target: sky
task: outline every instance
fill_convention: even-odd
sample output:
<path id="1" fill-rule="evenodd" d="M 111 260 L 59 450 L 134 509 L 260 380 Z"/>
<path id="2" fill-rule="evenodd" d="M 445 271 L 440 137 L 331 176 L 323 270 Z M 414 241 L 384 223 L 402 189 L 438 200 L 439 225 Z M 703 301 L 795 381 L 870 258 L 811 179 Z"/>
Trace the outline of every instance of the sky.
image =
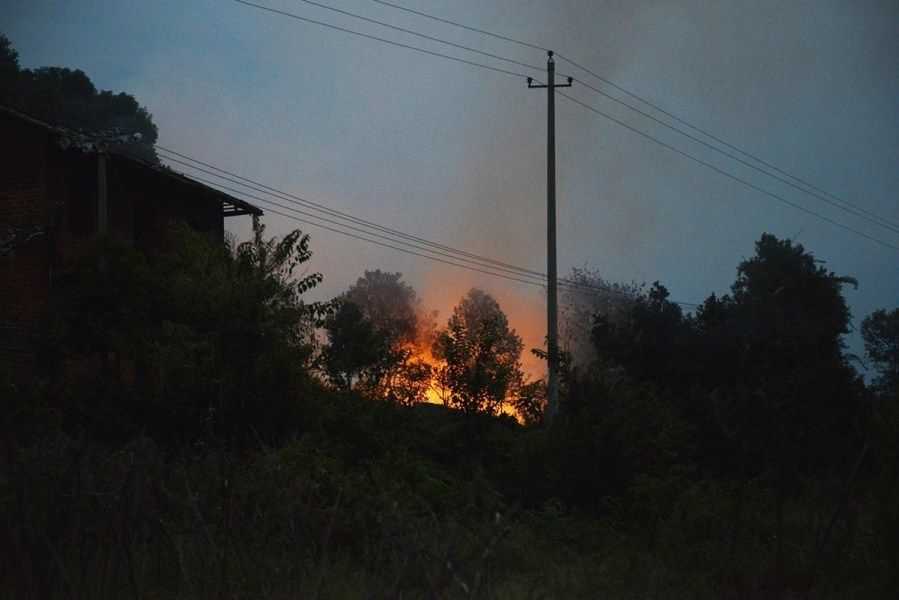
<path id="1" fill-rule="evenodd" d="M 439 243 L 538 271 L 546 271 L 546 91 L 528 89 L 523 79 L 320 27 L 226 0 L 1 1 L 0 31 L 9 37 L 23 67 L 60 66 L 83 69 L 99 88 L 131 93 L 152 112 L 161 145 L 320 204 Z M 397 4 L 552 49 L 614 83 L 743 150 L 893 223 L 899 223 L 899 6 L 894 2 L 613 2 L 392 0 Z M 566 99 L 557 96 L 557 181 L 559 274 L 584 266 L 610 281 L 664 284 L 676 300 L 693 303 L 730 290 L 740 261 L 750 257 L 763 231 L 799 242 L 836 274 L 857 277 L 859 289 L 844 288 L 854 319 L 848 348 L 861 355 L 860 321 L 877 308 L 899 306 L 899 253 L 777 200 L 692 161 Z M 281 235 L 297 227 L 309 232 L 314 256 L 308 267 L 325 275 L 316 297 L 329 298 L 345 290 L 367 269 L 399 271 L 444 323 L 467 288 L 478 286 L 496 297 L 529 348 L 541 346 L 545 332 L 545 295 L 543 289 L 436 263 L 269 214 L 264 218 L 269 233 Z M 833 221 L 899 247 L 899 236 L 741 165 L 651 121 L 577 83 L 566 93 L 660 140 Z M 367 0 L 319 0 L 325 4 L 537 66 L 546 66 L 545 53 L 419 17 Z M 365 23 L 295 0 L 257 0 L 261 5 L 539 78 L 545 74 Z M 556 68 L 631 103 L 636 102 L 560 59 Z M 247 216 L 227 220 L 226 227 L 241 240 L 251 230 Z M 539 376 L 543 367 L 527 355 L 526 368 Z"/>

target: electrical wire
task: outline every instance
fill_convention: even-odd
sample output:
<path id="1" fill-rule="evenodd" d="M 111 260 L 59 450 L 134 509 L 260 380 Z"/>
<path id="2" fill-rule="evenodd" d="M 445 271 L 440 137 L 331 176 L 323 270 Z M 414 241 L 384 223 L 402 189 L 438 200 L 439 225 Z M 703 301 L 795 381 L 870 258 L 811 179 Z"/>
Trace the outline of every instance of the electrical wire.
<path id="1" fill-rule="evenodd" d="M 296 221 L 377 245 L 441 263 L 472 271 L 513 281 L 545 288 L 547 282 L 522 278 L 495 272 L 447 260 L 375 240 L 326 225 L 289 214 L 265 206 L 267 211 Z M 274 205 L 280 208 L 335 224 L 334 222 L 315 215 L 310 215 L 301 211 L 237 190 L 231 191 L 266 204 Z M 561 291 L 587 296 L 594 296 L 590 292 L 565 283 L 561 278 L 558 282 Z M 599 291 L 618 294 L 622 297 L 628 296 L 611 288 L 603 288 L 585 285 L 585 286 Z M 694 308 L 700 304 L 668 300 L 673 304 Z M 338 226 L 361 232 L 371 236 L 375 234 L 337 222 Z M 215 183 L 198 177 L 192 178 L 215 186 Z M 391 240 L 396 243 L 410 245 L 397 240 Z M 427 252 L 435 252 L 427 249 L 418 248 Z M 450 255 L 443 255 L 460 260 Z"/>
<path id="2" fill-rule="evenodd" d="M 857 205 L 828 192 L 801 178 L 791 174 L 764 160 L 733 145 L 704 129 L 694 125 L 659 106 L 603 77 L 591 70 L 562 55 L 555 53 L 556 57 L 589 74 L 598 80 L 643 103 L 670 118 L 747 157 L 774 171 L 792 179 L 809 188 L 855 209 L 873 218 L 895 227 L 899 227 L 897 223 L 884 218 Z M 590 86 L 578 78 L 580 83 L 620 103 L 620 101 Z M 629 105 L 626 105 L 633 110 L 637 110 Z M 814 194 L 810 194 L 816 197 L 821 197 Z"/>
<path id="3" fill-rule="evenodd" d="M 513 274 L 520 277 L 527 277 L 540 280 L 545 284 L 546 277 L 521 273 L 518 270 L 486 265 L 479 261 L 462 257 L 449 253 L 430 249 L 401 239 L 397 239 L 341 222 L 277 203 L 269 199 L 254 195 L 242 190 L 223 185 L 219 182 L 212 181 L 195 175 L 189 175 L 193 179 L 232 193 L 236 193 L 255 200 L 268 203 L 285 210 L 290 210 L 305 217 L 314 218 L 333 225 L 344 227 L 351 230 L 412 248 L 476 265 L 487 267 L 499 271 Z M 163 157 L 183 165 L 190 166 L 185 163 L 164 155 Z M 269 195 L 279 198 L 276 194 L 269 193 Z"/>
<path id="4" fill-rule="evenodd" d="M 498 39 L 514 43 L 526 47 L 543 51 L 549 51 L 549 49 L 488 31 L 469 26 L 422 12 L 381 0 L 372 0 L 375 2 L 399 10 L 407 12 L 465 29 L 471 31 L 479 33 Z"/>
<path id="5" fill-rule="evenodd" d="M 826 197 L 804 188 L 784 178 L 769 172 L 737 156 L 719 148 L 683 130 L 673 126 L 583 81 L 577 78 L 573 78 L 577 82 L 591 90 L 615 102 L 692 140 L 748 167 L 758 171 L 774 179 L 821 200 L 826 203 L 876 225 L 895 233 L 899 233 L 899 227 L 893 226 L 890 222 L 875 215 L 873 218 L 837 203 Z"/>
<path id="6" fill-rule="evenodd" d="M 457 48 L 520 66 L 538 70 L 543 70 L 542 66 L 530 64 L 504 57 L 495 54 L 459 44 L 446 40 L 397 26 L 361 15 L 309 0 L 298 0 L 301 2 L 352 17 L 358 19 L 429 40 L 448 45 Z"/>
<path id="7" fill-rule="evenodd" d="M 876 243 L 890 248 L 899 251 L 899 247 L 855 229 L 811 210 L 801 205 L 758 186 L 729 172 L 654 137 L 594 107 L 563 92 L 557 91 L 559 95 L 609 120 L 658 144 L 729 178 L 779 201 L 830 223 L 845 230 L 860 236 Z"/>
<path id="8" fill-rule="evenodd" d="M 516 276 L 516 281 L 536 283 L 545 287 L 547 276 L 544 274 L 512 265 L 507 268 L 500 267 L 448 253 L 435 250 L 402 240 L 389 237 L 346 224 L 280 204 L 269 199 L 260 197 L 238 189 L 223 185 L 219 182 L 209 180 L 195 175 L 186 175 L 193 179 L 230 192 L 240 194 L 251 199 L 270 204 L 285 210 L 289 210 L 304 216 L 321 220 L 325 222 L 395 243 L 401 244 L 421 251 L 433 253 L 437 255 L 512 274 Z M 200 168 L 183 161 L 175 159 L 169 156 L 161 149 L 160 155 L 168 160 L 241 185 L 262 193 L 266 193 L 277 198 L 290 202 L 289 198 L 282 197 L 275 193 L 251 186 Z M 580 282 L 559 278 L 558 282 L 562 288 L 576 293 L 589 294 L 586 290 L 603 291 L 603 288 Z M 423 239 L 424 244 L 438 245 L 458 254 L 476 257 L 490 263 L 507 264 L 454 249 L 450 247 L 433 244 Z M 687 306 L 697 306 L 692 303 L 685 303 L 675 302 Z M 498 274 L 478 269 L 474 269 L 480 272 L 490 274 Z M 521 279 L 521 277 L 529 278 L 527 282 Z M 415 239 L 422 239 L 412 236 L 405 236 Z M 311 224 L 319 225 L 321 224 L 304 221 Z M 272 211 L 279 215 L 283 213 Z M 450 263 L 458 266 L 466 266 Z M 414 253 L 419 256 L 424 255 Z"/>
<path id="9" fill-rule="evenodd" d="M 526 269 L 463 251 L 378 225 L 306 200 L 299 199 L 328 214 L 373 228 L 388 231 L 398 237 L 403 237 L 452 252 L 493 264 L 489 264 L 420 246 L 406 241 L 395 239 L 283 205 L 268 199 L 194 175 L 186 175 L 198 181 L 306 216 L 394 243 L 405 245 L 418 250 L 477 265 L 483 269 L 448 261 L 353 234 L 265 207 L 271 212 L 326 229 L 368 241 L 372 243 L 460 267 L 521 282 L 546 287 L 546 274 Z M 301 204 L 290 198 L 300 198 L 195 159 L 158 145 L 153 145 L 163 158 L 191 168 L 294 204 Z M 591 295 L 587 290 L 609 292 L 607 288 L 559 278 L 558 282 L 563 290 L 586 295 Z M 226 176 L 196 166 L 185 161 L 191 161 L 226 174 Z M 700 306 L 695 303 L 672 301 L 672 303 L 690 307 Z M 484 269 L 494 269 L 514 274 L 511 276 Z M 186 159 L 180 161 L 169 154 Z M 241 179 L 251 183 L 245 184 Z"/>
<path id="10" fill-rule="evenodd" d="M 273 192 L 286 201 L 324 212 L 329 215 L 345 219 L 360 225 L 401 237 L 439 249 L 448 251 L 491 264 L 516 270 L 528 274 L 537 276 L 545 279 L 547 275 L 541 272 L 524 268 L 434 242 L 351 215 L 332 208 L 268 186 L 259 182 L 241 176 L 166 148 L 156 145 L 157 149 L 201 165 L 207 168 L 224 174 L 225 176 L 167 157 L 171 160 L 209 174 L 255 190 L 267 193 Z"/>
<path id="11" fill-rule="evenodd" d="M 708 131 L 692 124 L 657 105 L 615 83 L 562 54 L 555 52 L 554 56 L 587 73 L 598 80 L 658 111 L 668 117 L 700 133 L 730 149 L 810 189 L 806 189 L 730 154 L 679 129 L 609 94 L 592 86 L 577 77 L 576 80 L 586 87 L 622 105 L 726 156 L 838 208 L 894 232 L 899 232 L 899 224 L 876 214 L 858 205 L 843 199 L 754 155 L 743 150 L 714 135 Z M 549 51 L 547 48 L 446 19 L 381 0 L 371 0 L 379 4 L 492 37 L 534 49 Z M 819 194 L 823 194 L 835 200 L 829 200 Z M 841 203 L 847 206 L 842 206 L 833 201 Z"/>
<path id="12" fill-rule="evenodd" d="M 242 0 L 232 0 L 238 3 L 312 24 L 318 25 L 391 45 L 466 64 L 526 79 L 528 75 L 468 60 L 410 45 L 394 41 L 335 25 L 307 18 L 302 16 Z"/>

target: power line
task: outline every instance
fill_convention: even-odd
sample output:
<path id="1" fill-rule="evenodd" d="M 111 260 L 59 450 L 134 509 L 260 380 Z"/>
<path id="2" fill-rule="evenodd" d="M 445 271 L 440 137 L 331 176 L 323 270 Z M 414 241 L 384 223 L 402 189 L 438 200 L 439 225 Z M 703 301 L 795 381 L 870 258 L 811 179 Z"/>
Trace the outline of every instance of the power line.
<path id="1" fill-rule="evenodd" d="M 194 175 L 190 175 L 193 179 L 233 193 L 241 194 L 246 197 L 262 202 L 265 202 L 285 210 L 289 210 L 306 217 L 318 219 L 326 223 L 347 228 L 347 229 L 420 250 L 442 256 L 516 275 L 520 277 L 527 277 L 545 282 L 546 277 L 541 277 L 537 275 L 528 275 L 515 269 L 507 269 L 502 267 L 486 265 L 476 260 L 460 257 L 450 253 L 429 249 L 401 239 L 397 239 L 341 222 L 277 203 L 269 199 L 254 195 L 242 190 L 237 189 Z M 167 156 L 163 155 L 166 159 L 194 168 L 190 165 Z M 267 194 L 278 198 L 280 197 L 272 193 Z M 255 190 L 264 193 L 267 193 L 261 190 Z"/>
<path id="2" fill-rule="evenodd" d="M 422 12 L 381 0 L 372 0 L 375 2 L 396 9 L 414 14 L 475 32 L 530 48 L 546 52 L 550 50 L 544 47 L 532 44 L 485 30 L 469 26 Z"/>
<path id="3" fill-rule="evenodd" d="M 801 205 L 760 187 L 727 171 L 688 153 L 672 145 L 662 141 L 644 132 L 565 93 L 559 91 L 560 95 L 577 104 L 607 119 L 660 145 L 723 175 L 779 201 L 819 218 L 850 232 L 887 247 L 899 251 L 899 247 L 874 237 L 806 208 Z"/>
<path id="4" fill-rule="evenodd" d="M 312 24 L 318 25 L 351 34 L 399 47 L 458 62 L 526 79 L 528 75 L 468 60 L 410 45 L 394 41 L 335 25 L 311 19 L 276 9 L 252 3 L 245 0 L 232 0 L 238 3 Z"/>
<path id="5" fill-rule="evenodd" d="M 284 213 L 266 206 L 266 211 L 303 223 L 391 249 L 452 266 L 517 282 L 545 288 L 546 280 L 539 281 L 530 279 L 526 279 L 482 269 L 421 253 L 382 242 L 316 222 L 310 221 L 297 216 Z M 238 190 L 229 190 L 249 198 L 295 212 L 333 223 L 332 221 L 291 208 L 279 204 Z M 576 288 L 575 282 L 565 283 L 569 280 L 559 279 L 559 286 L 565 291 L 586 296 L 591 296 L 590 292 Z M 614 288 L 604 288 L 576 282 L 577 285 L 604 292 L 618 294 L 623 297 L 628 297 Z M 701 304 L 669 300 L 673 304 L 694 308 Z M 370 235 L 374 234 L 343 224 L 338 225 Z M 198 177 L 193 177 L 199 181 L 203 181 L 212 185 L 218 184 Z M 408 245 L 403 242 L 394 240 L 397 243 Z M 433 250 L 417 248 L 429 252 Z M 455 257 L 451 257 L 457 260 L 462 260 Z"/>
<path id="6" fill-rule="evenodd" d="M 811 215 L 815 216 L 853 233 L 882 245 L 898 250 L 899 247 L 859 231 L 813 211 L 799 204 L 777 195 L 683 151 L 635 128 L 599 110 L 560 92 L 561 95 L 622 126 L 707 167 L 732 179 Z M 345 32 L 437 56 L 527 79 L 525 75 L 494 67 L 411 46 L 337 26 L 309 19 L 290 13 L 252 3 L 245 0 L 233 0 L 236 2 L 256 8 Z M 696 138 L 662 122 L 665 125 L 699 142 Z M 711 146 L 710 147 L 731 157 L 736 158 L 718 149 Z M 650 116 L 639 110 L 645 116 Z M 773 177 L 770 173 L 762 172 Z"/>
<path id="7" fill-rule="evenodd" d="M 804 188 L 784 178 L 769 172 L 737 156 L 719 148 L 683 130 L 669 124 L 579 79 L 575 78 L 575 81 L 609 99 L 684 136 L 750 168 L 758 171 L 774 179 L 812 196 L 819 199 L 828 204 L 895 233 L 899 233 L 899 226 L 894 226 L 888 221 L 876 215 L 872 218 L 854 210 L 843 206 L 819 194 Z"/>
<path id="8" fill-rule="evenodd" d="M 469 259 L 452 254 L 435 250 L 412 243 L 396 239 L 313 214 L 280 204 L 269 199 L 260 197 L 241 190 L 237 189 L 191 174 L 190 177 L 196 180 L 219 188 L 234 193 L 287 210 L 292 211 L 304 216 L 317 219 L 361 233 L 441 256 L 516 275 L 515 281 L 545 285 L 547 278 L 545 274 L 518 267 L 448 247 L 422 240 L 423 244 L 445 248 L 457 254 L 475 257 L 483 261 Z M 164 149 L 159 148 L 162 157 L 177 163 L 244 186 L 259 192 L 296 204 L 289 199 L 263 189 L 254 187 L 206 170 L 166 155 Z M 581 282 L 560 278 L 556 280 L 566 289 L 575 293 L 588 294 L 585 290 L 575 289 L 580 288 L 597 291 L 604 291 L 604 288 Z M 397 232 L 397 237 L 404 237 L 418 240 L 422 239 Z M 686 306 L 698 306 L 694 303 L 674 302 Z M 495 263 L 510 267 L 506 268 L 483 263 Z M 488 274 L 499 274 L 478 269 L 474 269 L 480 272 Z M 320 224 L 307 221 L 302 221 L 307 223 L 319 226 Z M 462 267 L 466 266 L 455 263 L 448 263 Z M 414 253 L 418 256 L 432 257 Z M 521 277 L 529 278 L 526 282 Z M 284 214 L 273 210 L 277 214 Z M 333 230 L 323 225 L 326 229 Z"/>
<path id="9" fill-rule="evenodd" d="M 481 256 L 436 243 L 370 222 L 278 190 L 158 145 L 153 146 L 162 153 L 162 157 L 177 163 L 295 204 L 304 205 L 290 198 L 296 198 L 326 213 L 373 228 L 389 232 L 398 237 L 402 237 L 476 259 L 472 260 L 426 248 L 407 242 L 390 238 L 316 215 L 285 206 L 273 201 L 193 175 L 189 176 L 199 181 L 269 204 L 361 233 L 374 236 L 394 243 L 401 244 L 426 252 L 430 252 L 446 257 L 471 263 L 489 269 L 495 269 L 515 274 L 515 277 L 447 261 L 384 243 L 296 217 L 265 207 L 271 212 L 332 231 L 341 233 L 379 245 L 460 267 L 525 283 L 544 286 L 546 279 L 545 274 Z M 609 292 L 606 288 L 572 280 L 558 278 L 559 283 L 571 292 L 588 295 L 587 290 Z M 229 177 L 203 169 L 184 161 L 174 158 L 168 154 L 174 155 L 224 173 Z M 695 303 L 672 301 L 672 303 L 690 307 L 700 306 Z M 482 261 L 494 264 L 484 264 L 477 260 Z M 240 179 L 250 183 L 243 183 Z"/>
<path id="10" fill-rule="evenodd" d="M 304 223 L 371 243 L 442 263 L 477 272 L 518 282 L 545 287 L 545 280 L 525 279 L 523 275 L 519 276 L 509 275 L 447 260 L 430 255 L 416 252 L 415 249 L 435 254 L 456 260 L 465 260 L 455 256 L 416 246 L 410 243 L 392 239 L 378 234 L 296 209 L 250 193 L 225 186 L 218 183 L 195 176 L 190 176 L 194 179 L 266 204 L 267 211 Z M 341 227 L 359 232 L 355 234 L 343 230 L 272 209 L 267 205 L 272 205 L 307 217 L 320 220 L 335 226 Z M 376 237 L 409 247 L 404 248 L 371 239 L 358 234 L 359 233 Z M 588 292 L 565 286 L 565 290 L 585 294 Z M 473 261 L 467 261 L 476 264 L 480 264 Z"/>
<path id="11" fill-rule="evenodd" d="M 285 206 L 264 198 L 194 175 L 190 175 L 193 179 L 264 202 L 267 202 L 283 209 L 293 211 L 305 216 L 322 220 L 326 222 L 389 241 L 409 246 L 424 251 L 489 268 L 513 274 L 519 277 L 527 277 L 545 282 L 546 278 L 545 274 L 476 255 L 438 244 L 413 236 L 378 226 L 369 222 L 349 216 L 346 220 L 365 223 L 367 227 L 394 232 L 395 236 L 419 241 L 424 245 L 447 249 L 450 253 L 423 247 L 414 243 L 399 240 L 333 220 Z M 299 204 L 278 192 L 274 193 L 209 171 L 171 157 L 163 153 L 162 157 L 177 163 L 275 197 L 295 204 Z M 599 288 L 578 282 L 571 282 L 561 279 L 559 281 L 570 287 L 581 287 L 595 289 Z M 338 216 L 342 213 L 325 209 L 326 213 L 337 212 Z M 463 256 L 475 257 L 473 259 L 463 258 Z M 163 149 L 159 148 L 163 152 L 167 152 Z"/>
<path id="12" fill-rule="evenodd" d="M 421 33 L 347 11 L 309 0 L 298 0 L 301 2 L 362 20 L 368 22 L 383 26 L 388 28 L 454 47 L 524 67 L 538 70 L 542 70 L 542 67 L 503 57 L 495 54 L 459 44 L 446 40 Z"/>
<path id="13" fill-rule="evenodd" d="M 834 206 L 889 230 L 895 232 L 899 231 L 899 224 L 878 215 L 858 205 L 843 199 L 829 192 L 729 143 L 713 134 L 678 117 L 672 113 L 600 75 L 594 71 L 557 52 L 555 56 L 582 70 L 602 82 L 639 101 L 682 124 L 774 171 L 796 181 L 810 189 L 806 189 L 732 155 L 677 128 L 645 112 L 578 79 L 579 83 L 604 96 L 691 139 L 782 182 Z M 533 49 L 548 50 L 547 48 L 446 19 L 381 0 L 372 0 L 378 3 L 399 10 L 451 25 Z M 851 208 L 847 208 L 827 199 L 819 194 L 823 194 Z"/>
<path id="14" fill-rule="evenodd" d="M 355 216 L 271 187 L 257 181 L 252 180 L 166 148 L 156 145 L 157 149 L 225 174 L 227 177 L 206 170 L 166 156 L 166 158 L 206 173 L 261 192 L 277 194 L 283 200 L 309 208 L 377 230 L 401 237 L 439 249 L 448 251 L 484 262 L 540 277 L 546 279 L 546 274 L 454 248 L 396 230 Z"/>
<path id="15" fill-rule="evenodd" d="M 760 164 L 796 181 L 819 193 L 824 194 L 865 214 L 895 227 L 899 227 L 898 224 L 869 211 L 862 207 L 840 198 L 801 178 L 791 174 L 764 160 L 733 145 L 704 129 L 694 125 L 640 96 L 635 94 L 568 58 L 556 52 L 557 57 L 582 70 L 604 83 L 656 110 L 672 119 L 749 158 Z M 582 84 L 618 102 L 619 100 L 586 84 L 585 82 L 577 80 Z M 814 194 L 810 194 L 816 197 L 821 197 Z M 633 110 L 638 110 L 626 105 Z"/>

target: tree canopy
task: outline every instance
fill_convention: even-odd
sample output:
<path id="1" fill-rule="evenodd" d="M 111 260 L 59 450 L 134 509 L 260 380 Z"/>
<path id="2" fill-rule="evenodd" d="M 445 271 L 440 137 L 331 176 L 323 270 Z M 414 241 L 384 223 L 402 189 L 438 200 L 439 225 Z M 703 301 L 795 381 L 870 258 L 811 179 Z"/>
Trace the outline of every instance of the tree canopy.
<path id="1" fill-rule="evenodd" d="M 158 131 L 147 108 L 140 105 L 133 95 L 123 92 L 116 93 L 106 90 L 97 90 L 88 76 L 81 70 L 58 67 L 42 67 L 34 69 L 21 69 L 18 60 L 18 53 L 11 48 L 8 38 L 0 34 L 0 102 L 11 106 L 39 118 L 90 134 L 104 133 L 117 129 L 125 134 L 140 133 L 144 143 L 119 145 L 117 149 L 154 162 L 159 161 L 152 146 L 157 140 Z"/>
<path id="2" fill-rule="evenodd" d="M 434 355 L 446 362 L 437 373 L 441 384 L 450 391 L 448 404 L 470 414 L 481 412 L 498 415 L 504 404 L 514 397 L 522 383 L 522 374 L 520 360 L 523 344 L 515 330 L 509 328 L 508 319 L 495 299 L 481 290 L 473 287 L 454 309 L 445 329 L 439 333 L 434 344 Z"/>
<path id="3" fill-rule="evenodd" d="M 883 395 L 895 397 L 899 396 L 899 307 L 888 312 L 884 309 L 879 309 L 864 319 L 861 326 L 861 334 L 864 341 L 866 352 L 874 367 L 879 375 L 873 382 L 875 389 Z"/>
<path id="4" fill-rule="evenodd" d="M 421 355 L 424 349 L 425 340 L 430 337 L 431 322 L 422 311 L 421 304 L 413 288 L 402 281 L 402 274 L 369 270 L 340 297 L 338 309 L 324 323 L 328 344 L 322 351 L 320 361 L 326 377 L 337 387 L 345 390 L 356 389 L 374 397 L 383 398 L 405 405 L 411 405 L 425 400 L 432 375 L 432 367 Z"/>
<path id="5" fill-rule="evenodd" d="M 112 236 L 99 240 L 87 255 L 58 278 L 61 294 L 42 350 L 44 367 L 63 379 L 73 363 L 86 367 L 77 380 L 83 394 L 78 412 L 95 423 L 116 414 L 121 422 L 143 421 L 145 427 L 169 439 L 192 440 L 208 427 L 228 438 L 255 435 L 266 437 L 287 433 L 283 429 L 302 409 L 300 398 L 312 383 L 308 370 L 315 343 L 314 328 L 332 309 L 329 303 L 305 303 L 302 295 L 322 281 L 319 273 L 298 276 L 296 269 L 310 258 L 309 237 L 296 230 L 281 238 L 265 239 L 263 226 L 255 223 L 254 238 L 235 247 L 221 245 L 175 221 L 169 233 L 166 247 L 150 261 L 124 240 Z M 105 404 L 110 395 L 126 393 L 130 401 Z M 248 423 L 255 429 L 255 434 L 246 430 Z"/>

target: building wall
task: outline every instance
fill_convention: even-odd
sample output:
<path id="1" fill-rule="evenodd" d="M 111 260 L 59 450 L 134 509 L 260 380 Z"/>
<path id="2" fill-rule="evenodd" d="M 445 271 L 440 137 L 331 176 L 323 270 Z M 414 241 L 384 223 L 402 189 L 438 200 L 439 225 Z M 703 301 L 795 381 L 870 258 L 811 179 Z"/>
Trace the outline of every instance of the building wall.
<path id="1" fill-rule="evenodd" d="M 11 339 L 10 332 L 20 327 L 23 347 L 16 349 L 0 348 L 0 365 L 20 363 L 28 357 L 43 315 L 54 292 L 53 273 L 76 260 L 88 247 L 97 227 L 97 154 L 59 146 L 60 134 L 0 112 L 0 225 L 21 228 L 40 226 L 42 233 L 0 260 L 0 326 L 7 335 L 0 335 L 0 342 Z M 130 241 L 150 256 L 164 243 L 165 232 L 171 219 L 177 218 L 221 241 L 224 232 L 221 200 L 205 188 L 184 182 L 150 167 L 115 155 L 107 158 L 107 200 L 108 230 Z"/>
<path id="2" fill-rule="evenodd" d="M 12 119 L 0 119 L 0 225 L 21 228 L 47 225 L 50 182 L 48 172 L 48 151 L 46 140 L 29 134 L 28 127 Z M 40 235 L 0 259 L 0 326 L 21 328 L 24 345 L 29 342 L 29 334 L 34 330 L 49 293 L 50 269 L 46 235 Z M 13 359 L 21 353 L 0 348 L 0 361 Z"/>

